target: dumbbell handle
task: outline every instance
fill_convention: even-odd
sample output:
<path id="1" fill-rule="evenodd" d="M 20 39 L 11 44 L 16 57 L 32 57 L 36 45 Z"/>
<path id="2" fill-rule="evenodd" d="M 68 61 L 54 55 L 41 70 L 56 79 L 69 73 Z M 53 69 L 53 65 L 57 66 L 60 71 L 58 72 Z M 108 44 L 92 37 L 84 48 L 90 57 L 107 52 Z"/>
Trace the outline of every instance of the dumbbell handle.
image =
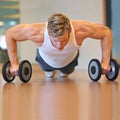
<path id="1" fill-rule="evenodd" d="M 18 76 L 18 71 L 14 71 L 10 73 L 13 75 L 14 76 Z"/>

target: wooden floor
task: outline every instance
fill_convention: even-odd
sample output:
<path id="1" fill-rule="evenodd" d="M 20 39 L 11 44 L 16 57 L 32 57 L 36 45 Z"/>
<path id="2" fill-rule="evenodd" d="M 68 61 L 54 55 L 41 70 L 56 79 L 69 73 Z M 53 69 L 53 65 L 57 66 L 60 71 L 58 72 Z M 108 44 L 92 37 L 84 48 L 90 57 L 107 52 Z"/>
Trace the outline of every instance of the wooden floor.
<path id="1" fill-rule="evenodd" d="M 108 81 L 104 76 L 97 82 L 92 82 L 89 78 L 87 71 L 76 71 L 70 75 L 68 79 L 61 79 L 57 78 L 57 74 L 55 79 L 49 80 L 45 79 L 45 77 L 43 73 L 38 67 L 34 67 L 33 70 L 33 74 L 31 79 L 32 80 L 27 83 L 23 83 L 17 78 L 11 83 L 6 83 L 1 76 L 0 81 L 0 120 L 120 120 L 120 75 L 117 80 L 113 82 Z"/>

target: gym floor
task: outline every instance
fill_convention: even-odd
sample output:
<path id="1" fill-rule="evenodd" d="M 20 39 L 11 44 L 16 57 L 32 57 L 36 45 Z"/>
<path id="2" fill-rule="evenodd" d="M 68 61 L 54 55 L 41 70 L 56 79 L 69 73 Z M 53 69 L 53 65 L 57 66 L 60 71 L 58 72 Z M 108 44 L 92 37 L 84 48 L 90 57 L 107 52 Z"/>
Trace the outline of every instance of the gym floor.
<path id="1" fill-rule="evenodd" d="M 31 80 L 27 83 L 22 83 L 17 76 L 14 81 L 11 83 L 6 83 L 3 79 L 1 74 L 0 83 L 0 120 L 120 120 L 120 76 L 114 81 L 108 81 L 104 75 L 101 78 L 98 82 L 92 82 L 89 77 L 87 71 L 77 71 L 77 70 L 68 77 L 70 78 L 64 79 L 58 79 L 56 74 L 55 79 L 45 79 L 44 73 L 42 72 L 38 66 L 34 65 L 33 66 L 33 74 Z"/>

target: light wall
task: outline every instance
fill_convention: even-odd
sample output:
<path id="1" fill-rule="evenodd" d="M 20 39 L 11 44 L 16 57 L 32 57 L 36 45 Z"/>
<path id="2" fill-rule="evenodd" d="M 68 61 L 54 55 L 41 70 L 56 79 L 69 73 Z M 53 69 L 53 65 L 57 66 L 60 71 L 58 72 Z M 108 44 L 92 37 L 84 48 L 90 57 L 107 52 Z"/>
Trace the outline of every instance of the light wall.
<path id="1" fill-rule="evenodd" d="M 49 16 L 53 13 L 58 12 L 63 13 L 69 16 L 70 19 L 79 19 L 91 21 L 96 22 L 103 23 L 103 1 L 101 0 L 60 0 L 28 0 L 30 1 L 24 0 L 19 0 L 20 2 L 20 11 L 21 17 L 20 19 L 21 23 L 30 23 L 47 21 L 48 16 Z M 100 45 L 99 41 L 97 41 L 89 38 L 87 39 L 86 39 L 80 49 L 79 65 L 78 65 L 77 69 L 87 69 L 88 64 L 90 60 L 90 59 L 95 58 L 101 59 L 101 54 Z M 36 49 L 37 46 L 33 43 L 31 41 L 27 41 L 27 42 L 20 43 L 19 53 L 20 57 L 21 60 L 26 59 L 30 60 L 31 63 L 36 63 L 34 59 L 35 59 Z"/>

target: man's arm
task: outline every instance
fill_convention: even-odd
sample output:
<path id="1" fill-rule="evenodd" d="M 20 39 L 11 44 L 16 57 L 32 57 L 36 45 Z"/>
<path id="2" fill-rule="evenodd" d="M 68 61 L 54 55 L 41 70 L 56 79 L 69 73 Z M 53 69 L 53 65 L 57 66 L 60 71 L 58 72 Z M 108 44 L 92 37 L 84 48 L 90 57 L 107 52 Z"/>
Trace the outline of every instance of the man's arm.
<path id="1" fill-rule="evenodd" d="M 6 35 L 6 41 L 8 54 L 11 65 L 10 71 L 12 72 L 10 73 L 17 74 L 19 62 L 18 61 L 17 46 L 17 42 L 19 41 L 23 41 L 28 39 L 25 39 L 25 35 L 23 34 L 24 32 L 23 31 L 26 25 L 24 24 L 20 24 L 18 25 L 17 25 L 8 29 L 6 32 L 5 37 Z"/>
<path id="2" fill-rule="evenodd" d="M 102 64 L 102 73 L 108 73 L 106 72 L 110 71 L 110 59 L 112 44 L 112 31 L 106 26 L 101 24 L 89 22 L 87 21 L 76 21 L 74 26 L 76 26 L 75 29 L 76 29 L 77 43 L 79 43 L 80 46 L 85 39 L 86 38 L 91 37 L 89 38 L 93 38 L 97 40 L 100 40 L 102 53 L 101 66 Z"/>
<path id="3" fill-rule="evenodd" d="M 112 45 L 112 31 L 106 26 L 101 24 L 93 23 L 93 25 L 92 25 L 95 31 L 92 33 L 90 37 L 94 38 L 95 39 L 100 39 L 101 40 L 100 43 L 101 43 L 102 57 L 101 61 L 102 71 L 103 74 L 108 73 L 106 72 L 110 71 L 110 67 L 111 69 L 110 64 L 110 60 Z"/>
<path id="4" fill-rule="evenodd" d="M 33 24 L 19 24 L 13 27 L 12 27 L 6 31 L 6 40 L 8 52 L 10 63 L 11 61 L 11 67 L 10 71 L 14 73 L 16 73 L 18 69 L 18 62 L 17 47 L 17 42 L 26 41 L 26 40 L 30 40 L 34 42 L 38 45 L 40 45 L 38 46 L 42 45 L 44 39 L 43 38 L 44 31 L 46 23 L 35 23 Z"/>
<path id="5" fill-rule="evenodd" d="M 102 64 L 102 73 L 108 73 L 106 72 L 110 71 L 110 64 L 109 66 L 110 62 L 111 53 L 112 45 L 112 33 L 110 29 L 106 30 L 105 31 L 105 35 L 103 39 L 101 39 L 101 43 L 102 55 L 101 66 Z"/>
<path id="6" fill-rule="evenodd" d="M 15 73 L 12 74 L 17 74 L 18 68 L 18 61 L 17 48 L 17 42 L 14 38 L 14 28 L 12 28 L 6 31 L 6 41 L 8 54 L 11 65 L 11 70 L 10 71 Z"/>

